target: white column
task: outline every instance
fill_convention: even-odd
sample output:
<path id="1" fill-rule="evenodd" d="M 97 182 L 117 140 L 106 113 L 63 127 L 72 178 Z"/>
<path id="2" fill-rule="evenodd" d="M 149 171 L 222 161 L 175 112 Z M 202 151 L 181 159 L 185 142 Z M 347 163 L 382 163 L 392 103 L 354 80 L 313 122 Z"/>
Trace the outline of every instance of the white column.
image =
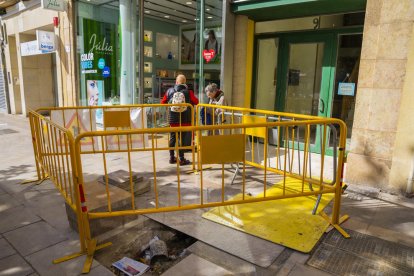
<path id="1" fill-rule="evenodd" d="M 121 52 L 122 58 L 121 56 L 120 85 L 120 104 L 132 104 L 133 84 L 133 80 L 136 78 L 133 75 L 135 71 L 133 67 L 135 63 L 133 62 L 135 54 L 135 47 L 133 47 L 135 34 L 135 31 L 132 27 L 133 23 L 132 22 L 131 15 L 136 17 L 135 12 L 131 12 L 131 8 L 136 6 L 131 4 L 131 0 L 120 0 L 120 14 L 121 36 L 122 41 Z"/>

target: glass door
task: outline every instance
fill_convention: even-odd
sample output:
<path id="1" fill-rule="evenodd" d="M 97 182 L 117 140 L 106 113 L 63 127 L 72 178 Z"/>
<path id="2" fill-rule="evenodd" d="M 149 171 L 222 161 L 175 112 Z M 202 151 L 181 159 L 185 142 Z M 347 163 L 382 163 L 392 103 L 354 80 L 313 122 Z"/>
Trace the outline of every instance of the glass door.
<path id="1" fill-rule="evenodd" d="M 332 96 L 332 78 L 334 66 L 332 63 L 332 36 L 328 34 L 326 35 L 289 35 L 280 40 L 280 45 L 279 60 L 282 60 L 280 69 L 278 73 L 277 106 L 277 110 L 289 113 L 329 117 L 331 106 L 330 104 Z M 320 129 L 315 126 L 310 128 L 310 143 L 312 152 L 320 152 L 321 148 Z M 300 142 L 305 142 L 305 132 L 303 129 L 298 132 Z"/>

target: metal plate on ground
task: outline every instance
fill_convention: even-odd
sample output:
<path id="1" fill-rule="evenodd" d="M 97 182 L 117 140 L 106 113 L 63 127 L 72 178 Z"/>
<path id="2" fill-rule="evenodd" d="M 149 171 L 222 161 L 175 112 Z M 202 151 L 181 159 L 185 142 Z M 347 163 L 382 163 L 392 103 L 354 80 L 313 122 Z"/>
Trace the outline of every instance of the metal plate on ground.
<path id="1" fill-rule="evenodd" d="M 12 129 L 0 129 L 0 135 L 8 134 L 17 133 L 19 132 Z"/>
<path id="2" fill-rule="evenodd" d="M 403 245 L 387 241 L 371 236 L 349 230 L 345 230 L 351 235 L 351 239 L 345 239 L 336 231 L 332 231 L 327 235 L 311 257 L 308 262 L 309 265 L 336 275 L 414 275 L 414 249 L 407 247 Z"/>
<path id="3" fill-rule="evenodd" d="M 202 215 L 206 210 L 197 209 L 199 210 L 181 211 L 170 213 L 147 214 L 146 216 L 160 223 L 184 233 L 212 246 L 251 263 L 265 268 L 270 266 L 283 251 L 285 247 L 230 228 L 202 218 Z"/>

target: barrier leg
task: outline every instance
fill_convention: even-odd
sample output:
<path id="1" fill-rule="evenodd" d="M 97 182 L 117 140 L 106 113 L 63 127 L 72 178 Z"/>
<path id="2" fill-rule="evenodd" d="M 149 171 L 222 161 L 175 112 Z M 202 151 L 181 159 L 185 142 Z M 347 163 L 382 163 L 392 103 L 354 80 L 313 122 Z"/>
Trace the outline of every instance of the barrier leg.
<path id="1" fill-rule="evenodd" d="M 320 214 L 325 220 L 341 234 L 345 238 L 350 238 L 350 235 L 339 225 L 341 224 L 350 218 L 348 215 L 345 215 L 340 218 L 339 217 L 338 223 L 334 223 L 329 217 L 327 214 L 322 211 L 321 210 Z"/>
<path id="2" fill-rule="evenodd" d="M 89 273 L 92 264 L 95 251 L 100 250 L 113 244 L 110 242 L 98 245 L 97 244 L 97 240 L 91 238 L 90 228 L 87 210 L 85 203 L 85 197 L 83 189 L 83 186 L 79 183 L 76 195 L 77 205 L 77 215 L 78 225 L 81 247 L 81 251 L 68 255 L 58 259 L 54 260 L 53 263 L 56 264 L 76 258 L 85 255 L 87 255 L 82 271 L 83 274 Z"/>

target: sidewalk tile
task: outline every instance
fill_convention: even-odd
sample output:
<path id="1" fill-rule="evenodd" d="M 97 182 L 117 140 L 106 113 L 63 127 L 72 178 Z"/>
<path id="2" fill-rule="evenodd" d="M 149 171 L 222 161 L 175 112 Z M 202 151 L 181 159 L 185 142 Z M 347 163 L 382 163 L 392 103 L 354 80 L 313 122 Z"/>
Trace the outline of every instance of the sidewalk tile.
<path id="1" fill-rule="evenodd" d="M 56 230 L 45 222 L 41 221 L 6 233 L 5 232 L 4 236 L 24 257 L 30 254 L 55 244 L 66 239 L 63 235 Z"/>
<path id="2" fill-rule="evenodd" d="M 296 264 L 293 268 L 288 275 L 289 276 L 326 276 L 333 275 L 317 269 L 301 264 Z"/>
<path id="3" fill-rule="evenodd" d="M 199 257 L 193 254 L 191 254 L 180 262 L 161 275 L 164 276 L 188 275 L 208 276 L 213 275 L 219 276 L 220 275 L 235 275 L 227 270 L 209 261 Z"/>
<path id="4" fill-rule="evenodd" d="M 30 274 L 34 272 L 33 270 L 26 262 L 22 257 L 16 254 L 0 260 L 0 275 L 3 276 L 25 276 Z"/>
<path id="5" fill-rule="evenodd" d="M 2 194 L 4 195 L 0 195 L 0 213 L 5 211 L 8 209 L 21 205 L 21 203 L 9 194 Z"/>
<path id="6" fill-rule="evenodd" d="M 88 275 L 89 276 L 111 276 L 116 275 L 110 271 L 110 270 L 105 267 L 101 265 L 98 265 L 98 266 L 92 269 Z"/>
<path id="7" fill-rule="evenodd" d="M 23 206 L 18 206 L 5 211 L 0 213 L 0 233 L 4 233 L 26 225 L 28 225 L 41 220 L 40 218 L 34 214 L 31 210 Z"/>
<path id="8" fill-rule="evenodd" d="M 70 231 L 70 227 L 68 221 L 63 197 L 59 194 L 56 188 L 54 191 L 42 192 L 33 197 L 25 202 L 25 205 L 29 207 L 39 216 L 49 224 L 60 232 L 61 231 Z"/>
<path id="9" fill-rule="evenodd" d="M 63 257 L 70 254 L 75 253 L 80 251 L 79 240 L 66 240 L 37 252 L 30 255 L 26 257 L 27 261 L 33 266 L 40 275 L 45 276 L 65 275 L 67 276 L 74 275 L 78 275 L 81 273 L 86 256 L 85 255 L 59 264 L 54 264 L 51 262 L 55 259 Z M 92 264 L 92 268 L 100 265 L 95 259 Z"/>
<path id="10" fill-rule="evenodd" d="M 0 241 L 0 259 L 10 256 L 14 254 L 16 254 L 16 252 L 8 242 L 3 238 L 1 238 Z"/>

